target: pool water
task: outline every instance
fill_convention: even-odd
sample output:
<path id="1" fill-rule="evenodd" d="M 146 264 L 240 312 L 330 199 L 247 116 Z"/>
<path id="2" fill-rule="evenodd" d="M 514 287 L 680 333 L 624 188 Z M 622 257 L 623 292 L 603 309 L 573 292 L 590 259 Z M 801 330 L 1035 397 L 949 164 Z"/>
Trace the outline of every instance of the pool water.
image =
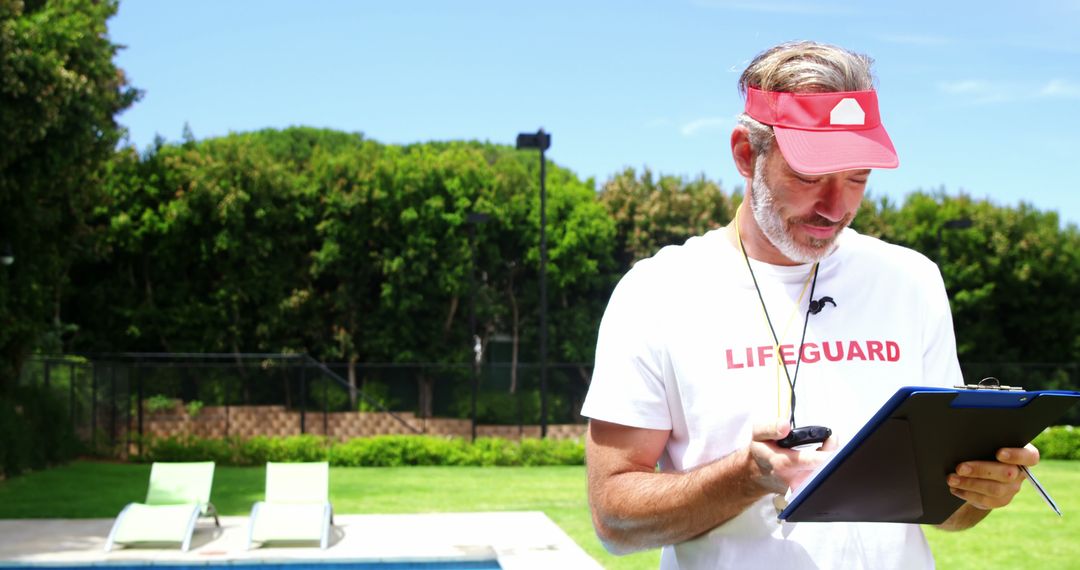
<path id="1" fill-rule="evenodd" d="M 500 570 L 501 566 L 494 560 L 486 561 L 416 562 L 329 562 L 325 563 L 311 562 L 289 563 L 231 563 L 219 564 L 211 563 L 195 564 L 173 563 L 140 564 L 120 563 L 102 563 L 78 565 L 31 564 L 15 565 L 0 565 L 0 570 L 26 570 L 31 569 L 58 570 L 150 570 L 157 568 L 164 570 L 206 570 L 218 568 L 226 568 L 234 570 Z"/>

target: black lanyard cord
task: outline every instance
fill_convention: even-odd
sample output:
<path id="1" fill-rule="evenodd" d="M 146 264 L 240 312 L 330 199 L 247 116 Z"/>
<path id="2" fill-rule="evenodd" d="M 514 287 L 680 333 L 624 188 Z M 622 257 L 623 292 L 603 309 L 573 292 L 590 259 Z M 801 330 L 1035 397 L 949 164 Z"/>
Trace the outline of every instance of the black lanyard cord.
<path id="1" fill-rule="evenodd" d="M 808 302 L 808 307 L 804 319 L 804 325 L 799 346 L 799 353 L 797 357 L 796 368 L 794 377 L 791 381 L 791 400 L 790 425 L 794 428 L 796 424 L 795 419 L 795 413 L 796 395 L 795 388 L 801 363 L 802 356 L 808 324 L 808 320 L 811 312 Z M 815 264 L 813 277 L 810 290 L 809 302 L 812 303 L 814 299 L 814 294 L 818 273 L 819 265 Z"/>
<path id="2" fill-rule="evenodd" d="M 795 389 L 802 358 L 803 349 L 808 325 L 808 320 L 811 312 L 809 305 L 804 318 L 804 324 L 799 346 L 794 377 L 788 372 L 787 365 L 779 354 L 775 355 L 783 367 L 786 378 L 790 387 L 790 415 L 789 420 L 791 427 L 795 427 L 795 414 L 796 398 Z M 771 334 L 774 341 L 775 350 L 779 351 L 779 340 L 772 323 L 760 288 L 740 235 L 738 242 L 764 313 Z M 819 263 L 814 264 L 809 301 L 813 299 L 819 267 Z M 737 218 L 736 220 L 736 232 L 739 232 Z"/>

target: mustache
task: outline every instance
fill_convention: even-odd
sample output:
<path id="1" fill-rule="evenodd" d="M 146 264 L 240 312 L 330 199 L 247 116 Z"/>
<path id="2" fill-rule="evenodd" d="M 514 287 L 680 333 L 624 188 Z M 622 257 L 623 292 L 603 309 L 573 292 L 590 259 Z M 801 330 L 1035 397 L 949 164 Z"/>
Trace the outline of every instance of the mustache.
<path id="1" fill-rule="evenodd" d="M 792 225 L 806 225 L 823 228 L 840 227 L 845 227 L 853 216 L 847 215 L 839 221 L 834 222 L 820 215 L 811 215 L 795 218 L 789 218 L 788 223 Z"/>

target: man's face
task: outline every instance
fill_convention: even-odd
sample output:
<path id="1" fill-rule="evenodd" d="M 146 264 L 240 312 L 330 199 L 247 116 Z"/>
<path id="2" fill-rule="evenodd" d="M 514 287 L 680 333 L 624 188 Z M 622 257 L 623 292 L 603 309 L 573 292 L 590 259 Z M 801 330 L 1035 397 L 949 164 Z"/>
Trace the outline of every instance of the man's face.
<path id="1" fill-rule="evenodd" d="M 810 263 L 818 261 L 830 254 L 841 231 L 850 224 L 863 198 L 870 170 L 854 170 L 822 175 L 805 175 L 792 170 L 775 147 L 765 155 L 757 157 L 750 198 L 755 221 L 772 245 L 786 258 L 797 263 Z"/>

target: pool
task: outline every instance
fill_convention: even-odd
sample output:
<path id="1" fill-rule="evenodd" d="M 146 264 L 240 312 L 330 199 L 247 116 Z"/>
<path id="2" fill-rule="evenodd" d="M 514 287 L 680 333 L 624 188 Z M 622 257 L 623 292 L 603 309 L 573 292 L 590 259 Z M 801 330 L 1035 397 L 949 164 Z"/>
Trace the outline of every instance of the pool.
<path id="1" fill-rule="evenodd" d="M 495 560 L 479 561 L 386 562 L 329 562 L 325 563 L 311 562 L 282 562 L 260 563 L 242 562 L 189 564 L 164 562 L 138 564 L 101 562 L 78 565 L 38 563 L 32 564 L 0 564 L 0 570 L 26 570 L 31 569 L 58 570 L 149 570 L 157 568 L 164 570 L 207 570 L 221 568 L 233 570 L 501 570 L 501 566 Z"/>
<path id="2" fill-rule="evenodd" d="M 166 548 L 127 548 L 108 553 L 103 550 L 113 519 L 0 519 L 0 570 L 414 570 L 499 570 L 503 568 L 538 568 L 602 570 L 602 566 L 590 557 L 542 512 L 495 512 L 362 515 L 352 514 L 335 515 L 335 524 L 343 529 L 342 535 L 326 550 L 309 547 L 272 547 L 247 550 L 247 516 L 223 516 L 220 532 L 198 532 L 191 552 L 181 552 L 174 544 Z"/>

